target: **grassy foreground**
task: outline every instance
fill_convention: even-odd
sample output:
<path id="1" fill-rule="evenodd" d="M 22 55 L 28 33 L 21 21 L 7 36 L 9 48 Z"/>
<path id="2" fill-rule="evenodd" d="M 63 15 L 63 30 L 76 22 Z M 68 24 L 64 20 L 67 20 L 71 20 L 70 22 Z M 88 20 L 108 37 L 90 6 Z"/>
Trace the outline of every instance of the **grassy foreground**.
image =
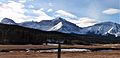
<path id="1" fill-rule="evenodd" d="M 26 48 L 33 49 L 46 49 L 53 48 L 57 48 L 57 45 L 0 45 L 0 49 L 28 49 Z M 93 45 L 61 45 L 62 48 L 120 48 L 120 44 L 95 44 Z"/>
<path id="2" fill-rule="evenodd" d="M 120 50 L 114 50 L 112 51 L 106 51 L 108 52 L 102 51 L 103 52 L 99 51 L 97 51 L 91 52 L 93 51 L 83 52 L 62 52 L 61 57 L 62 58 L 120 58 Z M 0 52 L 0 58 L 57 58 L 57 53 L 55 52 L 45 52 L 31 51 L 28 52 L 24 51 L 17 50 L 17 51 L 2 52 Z M 4 50 L 15 49 L 44 49 L 53 48 L 57 48 L 57 45 L 0 45 L 0 49 L 6 49 Z M 119 49 L 120 48 L 120 44 L 97 44 L 93 45 L 86 45 L 88 46 L 84 45 L 62 45 L 62 48 L 118 48 Z"/>
<path id="3" fill-rule="evenodd" d="M 115 51 L 111 52 L 66 52 L 62 53 L 61 58 L 120 58 L 120 51 Z M 7 53 L 0 53 L 0 58 L 57 58 L 57 53 L 46 53 L 32 52 L 9 52 Z"/>

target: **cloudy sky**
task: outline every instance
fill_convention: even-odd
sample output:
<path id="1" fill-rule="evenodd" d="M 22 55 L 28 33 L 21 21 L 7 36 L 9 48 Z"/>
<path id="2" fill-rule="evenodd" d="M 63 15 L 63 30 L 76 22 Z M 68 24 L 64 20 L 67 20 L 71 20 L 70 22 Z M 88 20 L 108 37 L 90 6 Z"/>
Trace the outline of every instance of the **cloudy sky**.
<path id="1" fill-rule="evenodd" d="M 37 21 L 46 20 L 50 20 L 56 17 L 60 17 L 64 18 L 69 21 L 76 24 L 77 25 L 81 27 L 85 27 L 88 26 L 101 22 L 111 21 L 117 23 L 119 23 L 120 25 L 120 0 L 0 0 L 0 20 L 5 17 L 13 19 L 14 21 L 20 23 L 18 22 L 31 21 Z"/>

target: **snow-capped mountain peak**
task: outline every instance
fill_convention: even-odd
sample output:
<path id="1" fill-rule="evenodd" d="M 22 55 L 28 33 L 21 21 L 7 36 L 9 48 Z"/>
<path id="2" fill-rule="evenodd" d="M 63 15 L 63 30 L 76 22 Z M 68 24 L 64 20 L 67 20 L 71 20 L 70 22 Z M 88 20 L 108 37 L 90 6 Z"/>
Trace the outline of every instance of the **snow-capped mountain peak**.
<path id="1" fill-rule="evenodd" d="M 58 18 L 53 19 L 53 22 L 55 20 L 62 21 L 66 21 L 66 20 L 60 17 L 56 17 Z"/>
<path id="2" fill-rule="evenodd" d="M 7 18 L 3 18 L 1 21 L 1 23 L 6 24 L 14 24 L 12 25 L 17 24 L 11 19 Z"/>
<path id="3" fill-rule="evenodd" d="M 112 35 L 119 36 L 118 33 L 119 31 L 120 33 L 120 24 L 115 23 L 111 22 L 102 22 L 104 23 L 99 23 L 89 27 L 84 28 L 79 32 L 82 34 L 91 34 L 104 35 L 111 34 Z"/>

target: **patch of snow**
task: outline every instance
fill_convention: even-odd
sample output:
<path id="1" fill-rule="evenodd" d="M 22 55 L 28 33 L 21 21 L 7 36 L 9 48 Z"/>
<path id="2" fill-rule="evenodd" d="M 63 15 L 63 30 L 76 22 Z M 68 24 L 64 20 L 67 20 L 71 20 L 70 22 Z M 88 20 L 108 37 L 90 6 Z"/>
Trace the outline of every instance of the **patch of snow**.
<path id="1" fill-rule="evenodd" d="M 116 37 L 120 36 L 120 32 L 119 32 L 115 34 L 115 38 Z"/>
<path id="2" fill-rule="evenodd" d="M 91 50 L 85 49 L 61 49 L 62 52 L 86 52 Z M 53 49 L 51 50 L 42 50 L 39 52 L 58 52 L 58 49 Z"/>
<path id="3" fill-rule="evenodd" d="M 59 23 L 47 31 L 56 31 L 62 27 L 63 26 L 62 22 L 59 22 Z"/>
<path id="4" fill-rule="evenodd" d="M 109 34 L 113 29 L 115 27 L 111 27 L 108 31 Z"/>
<path id="5" fill-rule="evenodd" d="M 47 45 L 58 46 L 58 44 L 52 44 L 48 43 Z"/>
<path id="6" fill-rule="evenodd" d="M 86 51 L 91 51 L 87 49 L 61 49 L 61 51 L 65 52 L 63 51 L 68 52 L 66 51 L 71 52 L 75 52 L 79 51 L 77 52 Z"/>

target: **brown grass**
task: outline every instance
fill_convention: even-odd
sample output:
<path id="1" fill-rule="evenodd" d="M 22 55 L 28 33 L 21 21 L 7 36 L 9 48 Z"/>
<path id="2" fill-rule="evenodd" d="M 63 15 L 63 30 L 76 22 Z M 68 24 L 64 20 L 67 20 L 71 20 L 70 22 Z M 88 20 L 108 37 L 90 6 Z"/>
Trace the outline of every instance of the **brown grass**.
<path id="1" fill-rule="evenodd" d="M 120 51 L 114 51 L 112 52 L 63 52 L 61 56 L 63 56 L 60 58 L 120 58 Z M 5 53 L 3 52 L 1 53 L 0 54 L 0 58 L 57 58 L 57 53 L 47 53 L 33 52 L 9 52 Z"/>
<path id="2" fill-rule="evenodd" d="M 113 50 L 115 51 L 103 52 L 62 52 L 61 58 L 120 58 L 120 50 Z M 55 53 L 50 52 L 52 53 L 44 52 L 46 53 L 34 51 L 27 52 L 25 51 L 12 51 L 10 52 L 0 52 L 0 58 L 57 58 L 57 53 L 53 52 Z M 42 49 L 53 48 L 57 48 L 57 46 L 45 45 L 0 45 L 0 49 L 25 49 L 29 48 L 30 49 Z M 86 45 L 88 46 L 84 45 L 62 45 L 62 48 L 120 48 L 120 44 L 97 44 L 93 45 Z"/>
<path id="3" fill-rule="evenodd" d="M 33 49 L 42 49 L 53 48 L 57 48 L 57 46 L 49 45 L 0 45 L 0 49 L 28 49 L 26 48 Z M 120 48 L 120 44 L 96 44 L 94 45 L 62 45 L 62 48 Z"/>

